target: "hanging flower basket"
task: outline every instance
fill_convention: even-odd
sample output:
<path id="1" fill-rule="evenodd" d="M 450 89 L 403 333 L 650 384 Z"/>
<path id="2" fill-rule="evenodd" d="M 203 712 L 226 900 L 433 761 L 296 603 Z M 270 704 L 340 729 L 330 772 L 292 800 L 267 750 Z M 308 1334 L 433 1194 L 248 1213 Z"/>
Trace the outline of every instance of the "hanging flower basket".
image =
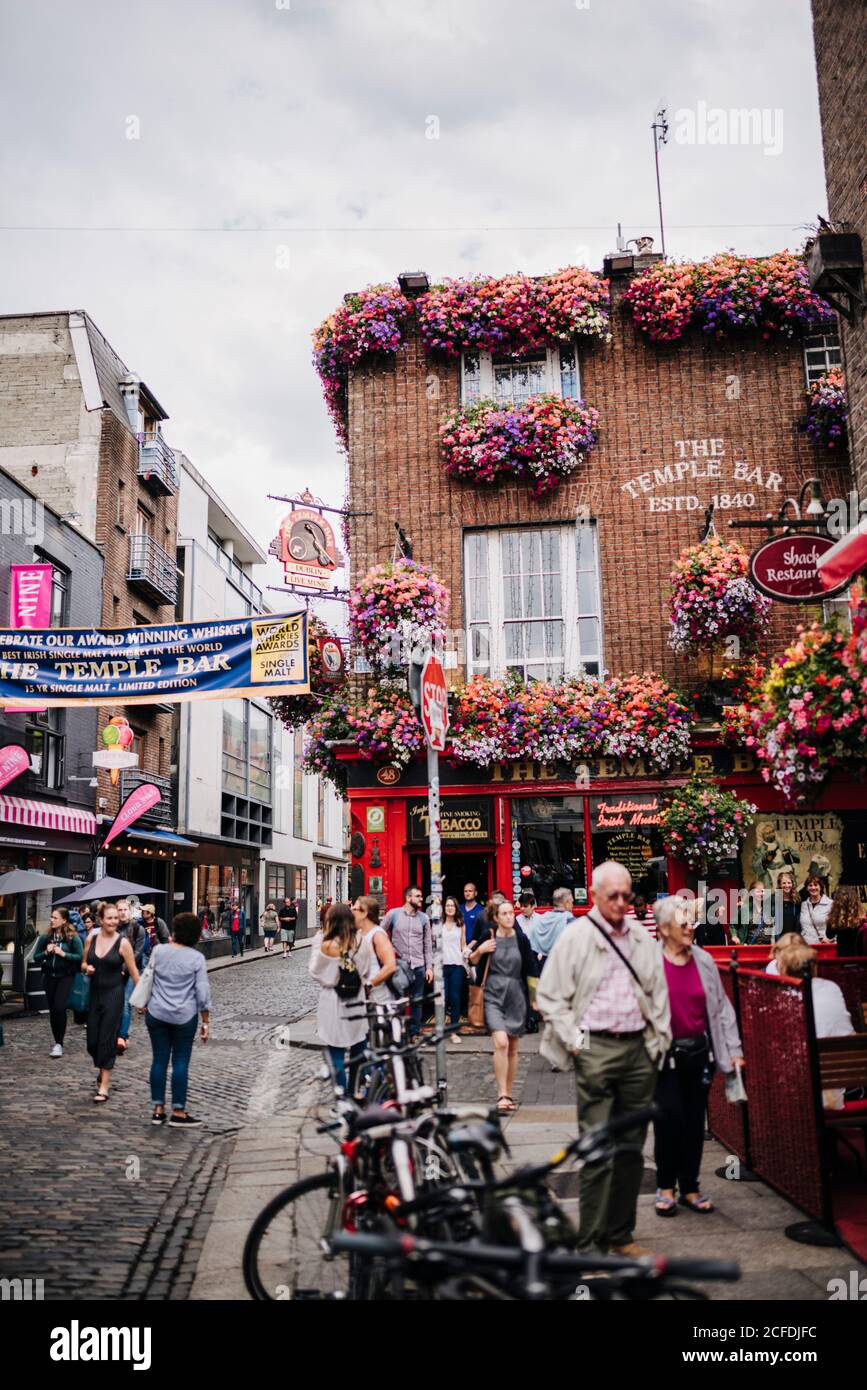
<path id="1" fill-rule="evenodd" d="M 372 287 L 351 296 L 319 326 L 314 335 L 314 365 L 321 379 L 328 409 L 334 422 L 341 444 L 346 445 L 347 385 L 348 370 L 365 358 L 379 354 L 394 355 L 403 343 L 405 322 L 412 310 L 412 305 L 395 286 L 382 285 Z"/>
<path id="2" fill-rule="evenodd" d="M 753 822 L 757 806 L 694 776 L 686 785 L 673 793 L 660 814 L 660 828 L 666 853 L 684 862 L 690 869 L 704 873 L 724 861 L 737 858 L 746 835 Z"/>
<path id="3" fill-rule="evenodd" d="M 832 368 L 807 389 L 808 405 L 806 420 L 806 432 L 811 443 L 816 447 L 841 452 L 847 449 L 847 402 L 844 373 L 841 368 Z"/>
<path id="4" fill-rule="evenodd" d="M 739 650 L 728 654 L 742 657 L 755 654 L 770 624 L 771 601 L 757 590 L 749 578 L 749 561 L 745 550 L 739 544 L 712 537 L 705 542 L 688 548 L 681 555 L 671 576 L 672 588 L 670 603 L 671 630 L 668 644 L 679 654 L 718 653 L 734 638 L 739 644 Z"/>
<path id="5" fill-rule="evenodd" d="M 525 687 L 514 677 L 503 680 L 478 677 L 453 695 L 450 732 L 451 754 L 455 761 L 487 766 L 494 762 L 522 760 L 577 762 L 590 757 L 608 756 L 619 759 L 643 759 L 655 771 L 666 771 L 684 762 L 690 751 L 690 714 L 686 705 L 661 678 L 648 673 L 602 680 L 592 677 L 577 677 L 554 684 L 539 682 Z"/>
<path id="6" fill-rule="evenodd" d="M 372 567 L 350 595 L 349 609 L 352 632 L 371 664 L 380 669 L 402 664 L 402 659 L 412 647 L 429 645 L 435 635 L 444 628 L 449 611 L 449 596 L 446 587 L 429 566 L 413 560 L 402 559 Z"/>
<path id="7" fill-rule="evenodd" d="M 585 461 L 598 439 L 599 413 L 592 407 L 548 394 L 539 394 L 516 406 L 503 406 L 489 400 L 479 402 L 451 416 L 439 430 L 444 468 L 451 476 L 476 485 L 491 485 L 513 477 L 530 482 L 532 495 L 538 497 L 553 490 Z"/>
<path id="8" fill-rule="evenodd" d="M 454 279 L 435 286 L 417 301 L 420 334 L 426 349 L 456 356 L 469 349 L 513 355 L 582 337 L 605 339 L 609 330 L 609 282 L 581 267 L 570 267 L 539 279 L 521 274 L 498 278 Z"/>
<path id="9" fill-rule="evenodd" d="M 304 770 L 325 776 L 341 790 L 346 788 L 346 769 L 337 758 L 333 743 L 351 741 L 365 761 L 388 761 L 403 766 L 423 751 L 424 735 L 406 688 L 405 680 L 388 681 L 369 687 L 360 700 L 353 700 L 339 692 L 323 703 L 310 723 L 305 752 Z"/>
<path id="10" fill-rule="evenodd" d="M 843 631 L 836 622 L 816 623 L 800 630 L 798 638 L 769 669 L 757 692 L 731 716 L 730 734 L 755 751 L 763 776 L 790 804 L 799 805 L 816 796 L 834 769 L 844 767 L 861 775 L 867 764 L 867 606 L 863 601 L 854 614 L 852 634 Z"/>
<path id="11" fill-rule="evenodd" d="M 836 321 L 829 305 L 810 288 L 809 274 L 802 258 L 787 251 L 763 258 L 740 257 L 728 251 L 700 262 L 653 265 L 633 279 L 623 298 L 637 326 L 654 342 L 678 341 L 693 324 L 709 335 L 722 338 L 745 331 L 757 331 L 767 338 L 773 335 L 792 336 L 796 331 L 830 329 Z"/>

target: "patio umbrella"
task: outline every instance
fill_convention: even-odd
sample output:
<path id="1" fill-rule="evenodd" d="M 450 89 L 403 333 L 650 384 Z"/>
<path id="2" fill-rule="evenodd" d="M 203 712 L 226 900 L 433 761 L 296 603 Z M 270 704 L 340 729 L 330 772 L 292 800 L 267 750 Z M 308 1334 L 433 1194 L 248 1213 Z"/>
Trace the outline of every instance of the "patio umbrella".
<path id="1" fill-rule="evenodd" d="M 9 896 L 71 886 L 75 884 L 76 880 L 33 871 L 16 869 L 0 876 L 0 895 Z M 13 990 L 24 991 L 23 920 L 20 912 L 16 909 L 13 961 L 12 966 Z"/>
<path id="2" fill-rule="evenodd" d="M 51 875 L 30 870 L 23 870 L 17 869 L 0 876 L 0 895 L 11 895 L 20 893 L 37 892 L 47 889 L 74 886 L 78 880 Z"/>
<path id="3" fill-rule="evenodd" d="M 83 885 L 73 893 L 59 900 L 55 905 L 64 906 L 101 900 L 124 897 L 130 894 L 152 896 L 157 894 L 164 895 L 167 890 L 123 880 L 115 877 L 104 877 L 90 884 Z"/>

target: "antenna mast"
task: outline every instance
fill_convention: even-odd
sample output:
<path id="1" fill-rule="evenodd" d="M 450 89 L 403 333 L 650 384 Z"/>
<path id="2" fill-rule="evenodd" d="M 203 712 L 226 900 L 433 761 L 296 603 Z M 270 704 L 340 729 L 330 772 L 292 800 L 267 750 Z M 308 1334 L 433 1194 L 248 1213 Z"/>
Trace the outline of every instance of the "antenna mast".
<path id="1" fill-rule="evenodd" d="M 653 139 L 657 189 L 661 246 L 663 258 L 665 258 L 665 243 L 659 162 L 659 150 L 660 146 L 667 143 L 668 127 L 665 107 L 660 107 L 655 114 L 655 119 L 651 127 Z"/>

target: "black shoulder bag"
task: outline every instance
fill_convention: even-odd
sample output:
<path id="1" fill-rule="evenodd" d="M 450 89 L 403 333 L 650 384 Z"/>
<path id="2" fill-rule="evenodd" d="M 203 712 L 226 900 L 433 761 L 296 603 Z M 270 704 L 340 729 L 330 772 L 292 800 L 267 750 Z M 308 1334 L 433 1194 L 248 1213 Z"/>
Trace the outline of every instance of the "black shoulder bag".
<path id="1" fill-rule="evenodd" d="M 346 952 L 342 957 L 335 991 L 338 997 L 343 1000 L 351 1000 L 356 998 L 362 989 L 362 981 L 355 962 L 357 947 L 355 952 Z"/>

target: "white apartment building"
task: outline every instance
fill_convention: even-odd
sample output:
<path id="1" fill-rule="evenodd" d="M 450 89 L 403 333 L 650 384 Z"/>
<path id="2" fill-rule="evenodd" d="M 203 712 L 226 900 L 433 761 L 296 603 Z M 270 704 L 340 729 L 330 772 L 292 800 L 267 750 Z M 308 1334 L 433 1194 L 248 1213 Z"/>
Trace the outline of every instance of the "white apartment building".
<path id="1" fill-rule="evenodd" d="M 299 931 L 316 929 L 319 906 L 328 898 L 347 898 L 346 806 L 327 782 L 301 771 L 302 733 L 285 729 L 271 713 L 265 700 L 239 699 L 195 701 L 180 706 L 175 749 L 178 774 L 178 831 L 196 844 L 190 889 L 192 907 L 206 902 L 217 915 L 236 898 L 245 909 L 249 926 L 255 927 L 266 902 L 288 896 L 299 899 Z M 275 608 L 265 600 L 253 572 L 264 576 L 267 555 L 187 458 L 176 450 L 180 479 L 178 517 L 179 621 L 204 621 L 239 617 Z"/>

